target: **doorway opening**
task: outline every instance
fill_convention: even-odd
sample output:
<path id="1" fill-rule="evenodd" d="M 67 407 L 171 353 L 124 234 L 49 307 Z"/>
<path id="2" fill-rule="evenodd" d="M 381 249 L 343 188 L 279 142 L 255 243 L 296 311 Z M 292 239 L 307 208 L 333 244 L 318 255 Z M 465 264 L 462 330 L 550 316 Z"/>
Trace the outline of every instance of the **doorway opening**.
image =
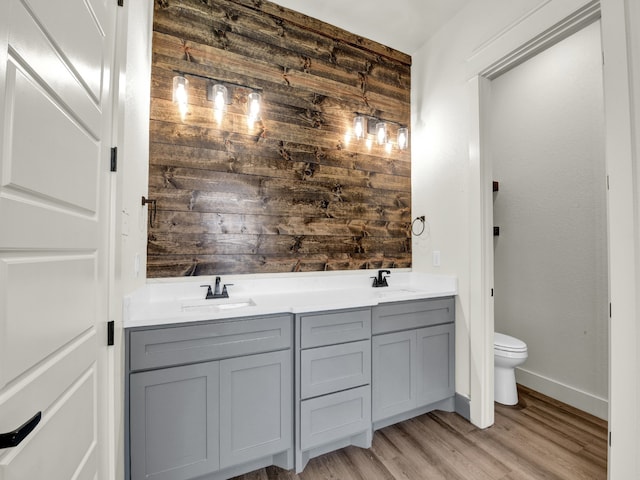
<path id="1" fill-rule="evenodd" d="M 500 227 L 494 235 L 494 309 L 495 331 L 523 340 L 528 345 L 528 360 L 515 371 L 519 383 L 603 419 L 608 417 L 608 292 L 605 142 L 600 21 L 595 21 L 491 81 L 488 107 L 489 127 L 487 136 L 493 178 L 499 182 L 493 197 L 494 226 Z"/>

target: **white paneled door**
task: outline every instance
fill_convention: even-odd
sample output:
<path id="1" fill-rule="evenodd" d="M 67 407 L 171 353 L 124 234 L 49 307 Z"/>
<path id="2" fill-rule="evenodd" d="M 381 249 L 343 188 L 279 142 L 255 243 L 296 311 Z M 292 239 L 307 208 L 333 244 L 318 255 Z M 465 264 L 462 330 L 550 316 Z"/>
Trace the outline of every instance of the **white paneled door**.
<path id="1" fill-rule="evenodd" d="M 109 229 L 109 158 L 112 123 L 111 83 L 117 5 L 115 0 L 1 0 L 0 5 L 0 434 L 14 431 L 33 418 L 41 420 L 16 447 L 6 435 L 0 437 L 6 448 L 0 450 L 0 480 L 27 480 L 106 479 L 104 404 L 107 395 L 105 378 Z"/>

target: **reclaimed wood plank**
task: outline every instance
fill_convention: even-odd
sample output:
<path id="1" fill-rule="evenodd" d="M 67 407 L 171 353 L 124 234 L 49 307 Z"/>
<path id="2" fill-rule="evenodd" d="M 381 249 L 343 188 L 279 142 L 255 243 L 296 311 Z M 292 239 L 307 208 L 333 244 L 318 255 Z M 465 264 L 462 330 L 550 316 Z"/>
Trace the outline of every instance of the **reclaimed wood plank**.
<path id="1" fill-rule="evenodd" d="M 209 173 L 202 172 L 203 177 L 214 175 L 212 172 L 240 175 L 249 175 L 330 185 L 332 189 L 338 184 L 343 189 L 349 187 L 371 188 L 375 190 L 383 190 L 409 192 L 411 188 L 410 177 L 402 175 L 392 175 L 323 164 L 319 162 L 297 161 L 294 156 L 281 155 L 276 151 L 267 150 L 261 151 L 256 155 L 246 154 L 240 158 L 225 151 L 194 148 L 177 145 L 152 143 L 150 147 L 151 159 L 151 172 L 159 173 L 172 169 L 199 170 L 192 175 L 199 175 L 201 169 Z M 378 195 L 385 192 L 373 192 Z"/>
<path id="2" fill-rule="evenodd" d="M 266 112 L 305 112 L 309 111 L 332 115 L 337 118 L 345 118 L 350 128 L 353 117 L 353 112 L 358 111 L 364 114 L 376 115 L 381 113 L 363 103 L 360 97 L 356 102 L 348 103 L 343 99 L 320 95 L 316 93 L 298 90 L 284 84 L 260 80 L 260 88 L 267 93 L 262 96 Z M 172 101 L 172 78 L 178 73 L 173 69 L 157 63 L 152 66 L 152 87 L 153 97 L 169 101 Z M 211 101 L 207 99 L 206 90 L 209 79 L 190 76 L 189 104 L 207 108 L 211 108 Z M 408 111 L 404 108 L 400 108 L 396 111 L 384 112 L 385 119 L 406 124 L 408 123 Z M 240 95 L 244 93 L 250 93 L 248 89 L 237 89 L 228 108 L 235 109 L 236 113 L 240 112 L 239 108 L 244 106 L 247 100 Z"/>
<path id="3" fill-rule="evenodd" d="M 149 232 L 148 253 L 152 255 L 167 254 L 178 251 L 185 255 L 302 255 L 367 254 L 382 253 L 386 255 L 401 255 L 410 252 L 410 242 L 405 238 L 322 235 L 324 236 L 298 235 L 283 235 L 217 234 L 193 234 Z"/>
<path id="4" fill-rule="evenodd" d="M 185 212 L 222 212 L 234 214 L 247 214 L 276 216 L 293 215 L 291 216 L 320 217 L 339 219 L 399 222 L 411 222 L 410 206 L 378 206 L 308 198 L 304 199 L 289 199 L 277 197 L 267 198 L 249 198 L 241 196 L 228 194 L 195 190 L 166 190 L 150 189 L 149 196 L 158 200 L 158 210 L 167 210 Z"/>
<path id="5" fill-rule="evenodd" d="M 384 146 L 379 146 L 374 143 L 371 148 L 367 147 L 364 141 L 358 142 L 354 140 L 347 146 L 344 142 L 344 130 L 337 128 L 330 129 L 326 126 L 321 129 L 306 125 L 301 122 L 294 124 L 279 121 L 269 118 L 268 113 L 263 114 L 262 119 L 251 126 L 247 124 L 247 114 L 237 114 L 227 111 L 220 126 L 215 123 L 211 109 L 190 106 L 187 116 L 187 121 L 189 126 L 209 129 L 213 124 L 218 126 L 218 136 L 226 134 L 235 135 L 239 143 L 249 144 L 254 143 L 263 143 L 268 139 L 278 142 L 312 145 L 314 149 L 331 150 L 344 150 L 355 153 L 370 154 L 391 161 L 395 160 L 404 161 L 410 157 L 408 152 L 400 152 L 393 148 L 390 154 Z M 167 101 L 158 99 L 151 100 L 152 121 L 161 119 L 166 122 L 178 124 L 182 123 L 179 114 L 174 105 Z M 159 141 L 154 134 L 151 141 Z"/>
<path id="6" fill-rule="evenodd" d="M 411 57 L 405 53 L 396 50 L 371 40 L 363 38 L 338 27 L 331 25 L 274 3 L 262 0 L 229 0 L 235 3 L 255 8 L 263 13 L 284 19 L 311 31 L 317 32 L 351 45 L 373 52 L 379 55 L 384 56 L 411 66 Z"/>
<path id="7" fill-rule="evenodd" d="M 252 156 L 270 155 L 273 151 L 286 160 L 330 166 L 360 171 L 407 177 L 411 177 L 411 165 L 404 154 L 387 158 L 374 155 L 375 151 L 356 148 L 323 148 L 316 145 L 280 140 L 267 137 L 258 142 L 247 142 L 253 137 L 234 132 L 222 132 L 218 129 L 156 120 L 151 120 L 150 129 L 152 140 L 151 145 L 169 145 L 189 147 L 194 149 L 211 150 L 226 152 L 232 160 L 242 159 L 245 155 Z M 152 155 L 150 162 L 156 163 Z"/>
<path id="8" fill-rule="evenodd" d="M 277 216 L 199 212 L 190 212 L 159 210 L 152 231 L 161 233 L 178 232 L 186 234 L 239 234 L 258 235 L 262 234 L 281 235 L 309 235 L 314 236 L 325 235 L 378 237 L 408 237 L 410 227 L 410 223 L 400 222 L 367 220 L 355 219 L 340 219 L 321 217 L 302 217 L 287 215 Z"/>
<path id="9" fill-rule="evenodd" d="M 153 56 L 153 64 L 158 67 L 195 76 L 201 76 L 225 82 L 238 84 L 260 90 L 264 81 L 290 87 L 294 91 L 323 96 L 333 97 L 346 104 L 357 105 L 356 111 L 395 121 L 401 121 L 397 117 L 402 115 L 403 123 L 408 123 L 409 103 L 400 97 L 408 97 L 408 93 L 381 91 L 377 91 L 370 88 L 363 92 L 360 82 L 342 83 L 338 80 L 320 77 L 303 71 L 298 71 L 281 67 L 262 60 L 247 58 L 227 52 L 222 53 L 215 51 L 211 56 L 199 57 L 198 63 L 175 55 L 170 56 L 155 52 Z M 196 53 L 195 47 L 189 51 Z M 219 65 L 225 65 L 224 69 Z"/>
<path id="10" fill-rule="evenodd" d="M 410 261 L 406 257 L 386 258 L 380 254 L 370 255 L 361 254 L 357 255 L 344 254 L 331 256 L 325 255 L 291 256 L 281 257 L 277 256 L 255 255 L 238 256 L 234 255 L 173 255 L 148 255 L 148 270 L 153 277 L 174 277 L 208 275 L 219 275 L 232 274 L 247 269 L 255 273 L 301 272 L 393 268 L 406 268 L 410 266 Z"/>
<path id="11" fill-rule="evenodd" d="M 188 48 L 188 56 L 193 61 L 200 63 L 207 47 L 213 48 L 245 57 L 259 59 L 268 58 L 285 69 L 303 71 L 324 77 L 338 79 L 343 82 L 355 81 L 366 87 L 386 89 L 400 93 L 410 88 L 410 67 L 372 54 L 368 55 L 362 50 L 297 27 L 274 21 L 264 22 L 249 10 L 233 12 L 212 10 L 209 14 L 203 13 L 201 23 L 194 25 L 193 16 L 180 14 L 178 9 L 156 10 L 155 29 L 157 36 L 173 37 L 179 41 L 179 49 Z M 235 18 L 231 22 L 229 16 Z"/>

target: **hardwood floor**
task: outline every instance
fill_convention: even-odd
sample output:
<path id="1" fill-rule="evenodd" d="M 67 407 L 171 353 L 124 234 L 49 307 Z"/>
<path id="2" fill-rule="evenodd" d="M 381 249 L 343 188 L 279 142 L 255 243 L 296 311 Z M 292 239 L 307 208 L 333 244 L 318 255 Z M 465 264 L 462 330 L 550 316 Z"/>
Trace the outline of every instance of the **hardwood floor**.
<path id="1" fill-rule="evenodd" d="M 496 404 L 495 425 L 482 431 L 454 413 L 434 412 L 376 431 L 371 450 L 350 447 L 312 459 L 300 476 L 273 466 L 239 477 L 234 480 L 393 480 L 397 479 L 408 480 L 472 480 L 607 479 L 607 422 L 519 385 L 520 401 L 518 406 L 508 407 Z"/>

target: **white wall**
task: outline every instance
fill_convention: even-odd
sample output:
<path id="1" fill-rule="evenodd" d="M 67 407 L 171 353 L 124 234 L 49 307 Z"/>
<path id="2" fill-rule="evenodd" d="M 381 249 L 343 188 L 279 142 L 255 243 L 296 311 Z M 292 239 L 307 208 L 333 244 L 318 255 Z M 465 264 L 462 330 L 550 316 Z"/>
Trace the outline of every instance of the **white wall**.
<path id="1" fill-rule="evenodd" d="M 500 226 L 500 235 L 494 239 L 495 330 L 524 340 L 529 348 L 529 358 L 516 377 L 520 383 L 603 418 L 607 418 L 608 376 L 608 289 L 606 231 L 606 177 L 604 157 L 604 123 L 600 21 L 590 25 L 492 81 L 490 107 L 490 150 L 494 178 L 500 182 L 500 191 L 494 195 L 494 224 Z"/>
<path id="2" fill-rule="evenodd" d="M 470 397 L 470 378 L 472 367 L 470 363 L 470 319 L 469 236 L 469 147 L 470 111 L 469 78 L 467 61 L 475 51 L 512 23 L 540 4 L 540 0 L 486 0 L 473 3 L 442 28 L 432 39 L 413 55 L 412 80 L 412 204 L 413 216 L 425 215 L 429 224 L 429 232 L 413 240 L 413 268 L 417 271 L 458 275 L 459 293 L 456 308 L 456 392 Z M 441 251 L 441 267 L 432 267 L 432 250 Z"/>
<path id="3" fill-rule="evenodd" d="M 116 76 L 118 89 L 113 145 L 118 147 L 118 167 L 113 195 L 115 202 L 112 221 L 113 228 L 111 246 L 112 263 L 109 289 L 110 317 L 115 323 L 114 347 L 109 350 L 109 387 L 113 394 L 110 404 L 110 419 L 114 427 L 110 441 L 110 456 L 114 458 L 110 479 L 123 479 L 125 474 L 124 387 L 124 333 L 122 323 L 123 297 L 146 283 L 147 208 L 141 205 L 141 197 L 148 192 L 148 155 L 152 22 L 153 0 L 123 2 L 125 7 L 118 7 Z"/>

